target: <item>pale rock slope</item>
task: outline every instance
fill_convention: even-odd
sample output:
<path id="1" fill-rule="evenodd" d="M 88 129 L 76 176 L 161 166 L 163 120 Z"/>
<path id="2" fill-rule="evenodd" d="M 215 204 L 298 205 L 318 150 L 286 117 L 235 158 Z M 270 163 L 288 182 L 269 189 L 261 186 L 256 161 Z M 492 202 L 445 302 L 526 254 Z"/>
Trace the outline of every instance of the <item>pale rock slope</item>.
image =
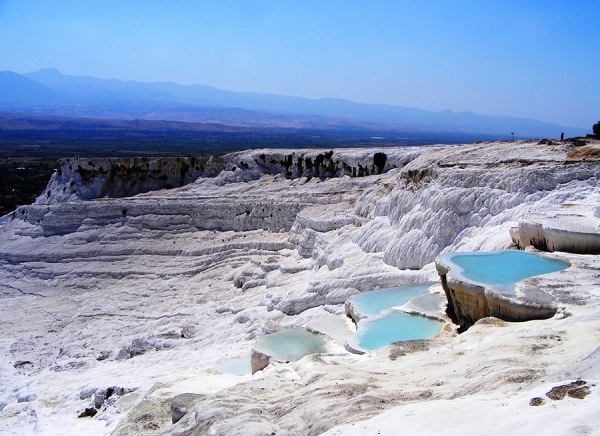
<path id="1" fill-rule="evenodd" d="M 400 427 L 407 435 L 443 431 L 447 434 L 594 434 L 600 429 L 600 351 L 600 269 L 597 255 L 554 253 L 572 263 L 569 269 L 524 281 L 520 287 L 534 288 L 555 302 L 557 314 L 548 320 L 513 323 L 486 317 L 459 336 L 450 321 L 439 336 L 431 340 L 390 346 L 362 356 L 346 352 L 343 343 L 354 327 L 344 316 L 344 300 L 358 292 L 439 278 L 432 262 L 439 253 L 460 250 L 492 250 L 512 247 L 511 230 L 523 219 L 546 216 L 565 206 L 581 209 L 576 227 L 599 228 L 600 166 L 589 145 L 513 142 L 395 149 L 257 150 L 194 160 L 66 161 L 36 202 L 0 219 L 0 431 L 4 434 L 322 434 L 397 434 Z M 248 358 L 257 336 L 289 327 L 306 327 L 326 334 L 329 352 L 290 363 L 274 363 L 258 373 L 236 375 L 222 370 L 228 358 Z M 172 425 L 172 403 L 177 416 L 181 421 Z M 429 290 L 442 296 L 440 284 Z M 77 417 L 87 409 L 94 417 Z"/>

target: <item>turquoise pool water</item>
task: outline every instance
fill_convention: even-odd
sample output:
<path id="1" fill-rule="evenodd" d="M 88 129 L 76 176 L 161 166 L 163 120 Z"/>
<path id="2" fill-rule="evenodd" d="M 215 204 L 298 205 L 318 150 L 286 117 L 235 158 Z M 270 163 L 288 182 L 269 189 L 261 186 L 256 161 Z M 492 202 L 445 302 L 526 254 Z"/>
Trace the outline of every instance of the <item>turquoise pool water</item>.
<path id="1" fill-rule="evenodd" d="M 237 375 L 251 374 L 251 361 L 250 356 L 244 356 L 242 357 L 227 359 L 219 363 L 217 367 L 218 370 L 225 373 Z"/>
<path id="2" fill-rule="evenodd" d="M 402 306 L 415 296 L 422 295 L 428 292 L 428 288 L 434 284 L 433 282 L 422 283 L 361 293 L 350 298 L 350 301 L 360 314 L 368 317 L 377 315 L 386 310 L 396 306 Z"/>
<path id="3" fill-rule="evenodd" d="M 279 360 L 290 361 L 298 360 L 307 355 L 326 352 L 326 342 L 321 336 L 309 332 L 302 328 L 293 328 L 260 337 L 257 341 L 254 349 L 270 355 Z"/>
<path id="4" fill-rule="evenodd" d="M 430 338 L 438 334 L 442 327 L 443 323 L 417 315 L 413 315 L 390 309 L 397 306 L 403 306 L 413 298 L 427 294 L 429 288 L 436 283 L 426 282 L 362 293 L 351 297 L 350 301 L 357 312 L 366 317 L 358 322 L 356 333 L 348 341 L 348 345 L 354 349 L 365 351 L 370 351 L 390 344 L 394 342 Z"/>
<path id="5" fill-rule="evenodd" d="M 458 267 L 458 271 L 452 271 L 460 275 L 467 280 L 508 289 L 517 282 L 526 278 L 566 269 L 570 263 L 529 252 L 513 250 L 506 251 L 473 253 L 465 253 L 445 254 L 445 258 Z"/>
<path id="6" fill-rule="evenodd" d="M 358 324 L 358 328 L 356 333 L 348 342 L 352 347 L 366 351 L 374 350 L 398 341 L 404 341 L 420 339 L 428 339 L 438 334 L 442 327 L 443 323 L 423 317 L 412 315 L 393 310 L 388 310 L 378 316 L 361 320 Z"/>

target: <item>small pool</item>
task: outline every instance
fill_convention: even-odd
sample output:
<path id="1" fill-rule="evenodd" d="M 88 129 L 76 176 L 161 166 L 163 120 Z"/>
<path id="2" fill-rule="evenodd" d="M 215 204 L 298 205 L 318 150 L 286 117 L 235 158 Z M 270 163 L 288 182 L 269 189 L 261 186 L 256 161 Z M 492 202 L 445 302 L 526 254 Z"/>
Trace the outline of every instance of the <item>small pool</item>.
<path id="1" fill-rule="evenodd" d="M 217 369 L 220 371 L 228 374 L 239 375 L 251 374 L 251 361 L 250 356 L 244 356 L 242 357 L 227 359 L 221 362 L 217 365 Z"/>
<path id="2" fill-rule="evenodd" d="M 426 282 L 415 284 L 361 293 L 350 298 L 346 307 L 347 313 L 357 324 L 357 332 L 347 340 L 347 347 L 350 351 L 365 352 L 377 349 L 395 342 L 430 338 L 437 335 L 441 330 L 443 323 L 423 316 L 408 314 L 391 308 L 406 305 L 409 301 L 428 295 L 429 289 L 435 282 Z M 358 313 L 358 318 L 354 315 Z"/>
<path id="3" fill-rule="evenodd" d="M 353 296 L 349 301 L 357 310 L 360 314 L 367 317 L 377 315 L 386 310 L 396 306 L 401 306 L 405 304 L 414 297 L 428 293 L 429 287 L 436 283 L 431 282 L 422 283 L 361 293 Z"/>
<path id="4" fill-rule="evenodd" d="M 564 261 L 550 258 L 535 253 L 514 250 L 474 253 L 455 253 L 443 255 L 444 259 L 458 268 L 452 272 L 469 281 L 497 287 L 507 290 L 511 290 L 514 284 L 523 279 L 566 269 L 570 264 Z"/>
<path id="5" fill-rule="evenodd" d="M 326 352 L 326 341 L 319 335 L 309 332 L 305 329 L 301 328 L 293 328 L 274 333 L 263 336 L 258 339 L 254 349 L 282 361 L 294 361 L 308 355 Z"/>
<path id="6" fill-rule="evenodd" d="M 365 351 L 370 351 L 390 344 L 394 342 L 422 339 L 428 339 L 440 333 L 443 323 L 420 316 L 411 315 L 394 310 L 388 310 L 377 316 L 361 320 L 358 324 L 357 333 L 347 341 L 349 346 L 355 349 Z"/>

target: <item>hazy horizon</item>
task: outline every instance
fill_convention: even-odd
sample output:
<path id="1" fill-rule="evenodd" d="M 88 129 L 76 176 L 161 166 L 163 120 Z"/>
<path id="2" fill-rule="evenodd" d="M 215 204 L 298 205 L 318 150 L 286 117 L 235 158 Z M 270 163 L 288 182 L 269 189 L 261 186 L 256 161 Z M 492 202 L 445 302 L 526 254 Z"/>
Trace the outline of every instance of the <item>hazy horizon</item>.
<path id="1" fill-rule="evenodd" d="M 309 98 L 338 98 L 356 102 L 394 105 L 436 111 L 472 112 L 483 115 L 498 115 L 533 119 L 588 129 L 600 116 L 600 31 L 595 19 L 600 13 L 600 3 L 579 1 L 533 2 L 508 1 L 500 4 L 484 1 L 445 2 L 441 1 L 322 2 L 230 1 L 196 3 L 145 1 L 119 2 L 0 0 L 0 69 L 24 74 L 52 67 L 64 74 L 112 79 L 206 85 L 225 90 L 276 94 Z"/>

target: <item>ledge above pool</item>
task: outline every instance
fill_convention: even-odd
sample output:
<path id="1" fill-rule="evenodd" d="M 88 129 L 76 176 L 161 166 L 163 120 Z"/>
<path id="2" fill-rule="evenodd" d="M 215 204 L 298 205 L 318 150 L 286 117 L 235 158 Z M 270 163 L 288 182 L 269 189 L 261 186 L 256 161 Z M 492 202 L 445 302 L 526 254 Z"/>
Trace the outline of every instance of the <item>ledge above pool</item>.
<path id="1" fill-rule="evenodd" d="M 551 318 L 556 312 L 554 298 L 540 290 L 521 290 L 518 284 L 528 278 L 559 271 L 567 268 L 571 265 L 555 256 L 550 257 L 530 252 L 515 250 L 504 250 L 491 252 L 449 253 L 439 256 L 436 260 L 436 266 L 448 303 L 447 314 L 465 330 L 479 319 L 492 316 L 508 321 L 524 321 Z"/>

